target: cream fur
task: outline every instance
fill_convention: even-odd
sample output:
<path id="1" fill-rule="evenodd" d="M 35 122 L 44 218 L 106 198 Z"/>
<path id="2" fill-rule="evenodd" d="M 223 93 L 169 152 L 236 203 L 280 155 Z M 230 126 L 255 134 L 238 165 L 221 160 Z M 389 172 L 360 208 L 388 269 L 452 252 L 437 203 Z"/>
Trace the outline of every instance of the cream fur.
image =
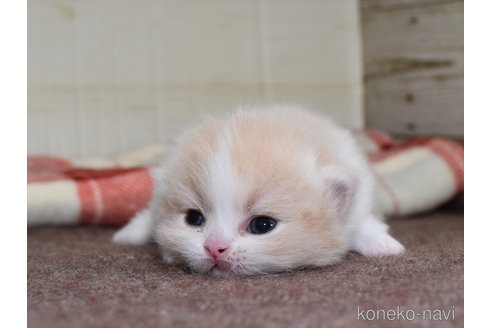
<path id="1" fill-rule="evenodd" d="M 349 250 L 355 250 L 366 256 L 378 256 L 400 254 L 405 248 L 387 233 L 387 227 L 373 212 L 373 177 L 368 164 L 349 133 L 328 119 L 302 109 L 285 106 L 273 106 L 266 108 L 245 108 L 221 119 L 207 119 L 182 133 L 160 168 L 153 173 L 156 187 L 147 215 L 139 215 L 116 235 L 114 240 L 121 243 L 147 242 L 152 235 L 160 246 L 165 260 L 170 263 L 181 263 L 198 272 L 227 272 L 250 274 L 284 271 L 304 267 L 328 265 L 338 260 Z M 259 215 L 267 215 L 279 220 L 276 228 L 264 235 L 252 235 L 246 229 L 251 218 Z M 228 248 L 221 256 L 222 267 L 211 259 L 203 246 L 210 236 L 227 242 Z M 187 209 L 199 209 L 207 220 L 203 227 L 191 227 L 184 222 Z"/>

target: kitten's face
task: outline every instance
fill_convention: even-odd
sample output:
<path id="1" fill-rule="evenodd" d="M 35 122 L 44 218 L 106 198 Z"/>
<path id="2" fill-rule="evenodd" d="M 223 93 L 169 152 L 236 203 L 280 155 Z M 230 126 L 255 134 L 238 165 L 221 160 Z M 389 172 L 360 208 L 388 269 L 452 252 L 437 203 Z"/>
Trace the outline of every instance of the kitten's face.
<path id="1" fill-rule="evenodd" d="M 282 271 L 303 267 L 325 265 L 337 260 L 347 249 L 346 240 L 341 226 L 335 218 L 334 205 L 327 196 L 317 155 L 303 143 L 302 139 L 265 122 L 259 125 L 246 121 L 237 124 L 225 132 L 222 127 L 210 122 L 196 129 L 181 140 L 169 159 L 165 174 L 155 179 L 163 186 L 158 186 L 151 209 L 157 221 L 155 238 L 161 247 L 164 259 L 169 262 L 179 262 L 198 272 L 229 272 L 247 274 Z"/>

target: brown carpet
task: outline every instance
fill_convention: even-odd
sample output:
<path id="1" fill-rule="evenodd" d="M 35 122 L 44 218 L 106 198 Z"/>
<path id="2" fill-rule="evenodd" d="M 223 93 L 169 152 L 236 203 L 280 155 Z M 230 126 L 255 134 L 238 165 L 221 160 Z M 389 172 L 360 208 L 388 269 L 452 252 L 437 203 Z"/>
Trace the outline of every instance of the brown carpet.
<path id="1" fill-rule="evenodd" d="M 187 273 L 178 268 L 167 266 L 160 262 L 155 247 L 122 247 L 111 244 L 112 229 L 96 227 L 56 228 L 39 228 L 28 231 L 28 327 L 37 327 L 368 327 L 457 327 L 463 325 L 463 267 L 464 263 L 463 240 L 463 214 L 436 213 L 412 218 L 397 219 L 390 222 L 393 234 L 408 248 L 407 254 L 400 258 L 367 259 L 355 254 L 349 254 L 342 263 L 326 268 L 257 277 L 235 277 L 217 278 Z M 361 320 L 372 318 L 374 313 L 366 310 L 397 309 L 412 310 L 417 315 L 412 322 L 403 319 L 391 321 L 391 314 L 385 319 L 380 311 L 380 321 Z M 428 320 L 429 311 L 425 320 L 418 316 L 421 310 L 452 310 L 454 305 L 454 320 L 442 321 Z"/>

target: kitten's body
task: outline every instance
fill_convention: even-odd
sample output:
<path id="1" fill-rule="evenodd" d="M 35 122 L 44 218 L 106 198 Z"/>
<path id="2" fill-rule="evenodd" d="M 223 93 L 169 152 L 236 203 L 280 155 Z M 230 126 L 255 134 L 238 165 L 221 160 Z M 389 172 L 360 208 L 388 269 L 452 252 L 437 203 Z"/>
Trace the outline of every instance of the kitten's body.
<path id="1" fill-rule="evenodd" d="M 387 227 L 373 212 L 373 176 L 365 158 L 348 132 L 327 119 L 299 109 L 278 106 L 239 111 L 223 119 L 208 119 L 188 130 L 180 136 L 161 167 L 154 172 L 155 187 L 154 196 L 148 209 L 142 212 L 114 237 L 117 242 L 138 244 L 147 242 L 153 237 L 161 248 L 165 262 L 181 262 L 198 272 L 225 271 L 246 274 L 283 271 L 302 267 L 327 265 L 336 261 L 350 249 L 367 256 L 377 256 L 403 253 L 403 246 L 386 233 Z M 277 223 L 274 229 L 264 234 L 252 234 L 249 226 L 254 217 L 274 217 Z M 204 224 L 200 226 L 186 224 L 188 210 L 196 210 L 203 214 Z"/>

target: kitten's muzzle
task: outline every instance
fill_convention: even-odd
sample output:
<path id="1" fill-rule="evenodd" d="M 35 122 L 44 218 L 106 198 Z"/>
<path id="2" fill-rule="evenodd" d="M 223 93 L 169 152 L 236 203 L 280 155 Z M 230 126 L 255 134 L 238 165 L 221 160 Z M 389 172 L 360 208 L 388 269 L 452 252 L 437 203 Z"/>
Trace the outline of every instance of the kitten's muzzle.
<path id="1" fill-rule="evenodd" d="M 213 259 L 217 261 L 221 255 L 222 254 L 227 250 L 227 247 L 220 246 L 216 246 L 204 245 L 204 247 L 207 252 Z"/>

